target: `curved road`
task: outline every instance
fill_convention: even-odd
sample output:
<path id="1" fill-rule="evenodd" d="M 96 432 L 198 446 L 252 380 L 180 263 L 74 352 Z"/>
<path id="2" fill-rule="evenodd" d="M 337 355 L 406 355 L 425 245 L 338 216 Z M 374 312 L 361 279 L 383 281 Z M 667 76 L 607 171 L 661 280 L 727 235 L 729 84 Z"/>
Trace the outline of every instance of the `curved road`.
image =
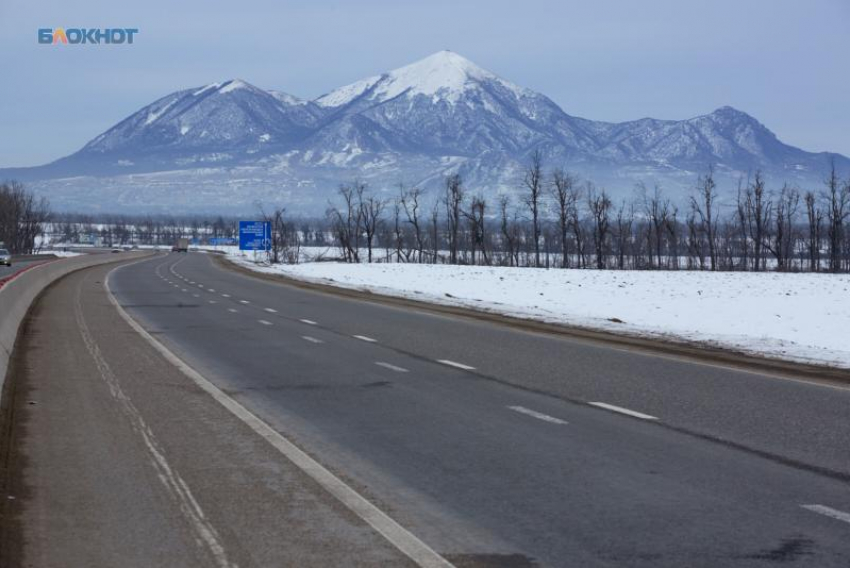
<path id="1" fill-rule="evenodd" d="M 154 336 L 223 391 L 302 448 L 443 557 L 458 566 L 808 566 L 850 565 L 850 390 L 843 387 L 744 372 L 571 338 L 526 332 L 493 323 L 335 296 L 253 278 L 220 267 L 208 254 L 165 255 L 115 269 L 108 282 L 119 303 Z M 139 337 L 119 326 L 101 341 L 124 345 L 127 381 L 151 381 L 151 393 L 171 379 L 146 376 L 131 365 Z M 191 450 L 161 411 L 150 411 L 167 422 L 150 428 L 189 463 Z M 186 409 L 187 419 L 206 398 L 182 388 L 170 390 L 168 405 Z M 78 289 L 104 297 L 80 308 L 83 315 L 108 306 L 96 275 Z M 213 508 L 226 483 L 206 493 L 198 482 L 198 504 Z M 251 527 L 255 504 L 246 500 L 241 522 Z M 233 526 L 233 518 L 220 517 L 219 533 Z M 397 562 L 380 556 L 364 565 Z M 254 458 L 245 450 L 246 469 Z"/>

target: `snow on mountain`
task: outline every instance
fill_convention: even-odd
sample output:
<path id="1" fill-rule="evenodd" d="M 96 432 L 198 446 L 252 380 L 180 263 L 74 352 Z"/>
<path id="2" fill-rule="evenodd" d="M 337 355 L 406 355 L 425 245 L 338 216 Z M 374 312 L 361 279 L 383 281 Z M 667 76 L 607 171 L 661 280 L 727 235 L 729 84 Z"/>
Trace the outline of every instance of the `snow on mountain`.
<path id="1" fill-rule="evenodd" d="M 58 206 L 79 207 L 82 198 L 102 206 L 170 210 L 174 203 L 198 206 L 191 194 L 202 190 L 207 207 L 223 207 L 279 197 L 314 211 L 325 206 L 328 197 L 340 183 L 358 177 L 377 187 L 394 187 L 399 181 L 430 187 L 441 185 L 444 174 L 460 172 L 472 191 L 508 192 L 517 190 L 523 165 L 534 150 L 543 151 L 547 165 L 568 168 L 615 193 L 629 191 L 637 181 L 656 182 L 681 195 L 712 164 L 727 187 L 734 187 L 738 178 L 760 168 L 771 181 L 813 186 L 819 184 L 832 159 L 842 171 L 850 171 L 850 160 L 840 155 L 806 152 L 782 143 L 769 129 L 747 114 L 727 106 L 687 120 L 643 119 L 621 123 L 599 122 L 571 116 L 545 96 L 512 83 L 452 52 L 441 51 L 404 67 L 348 84 L 310 102 L 282 92 L 263 90 L 239 78 L 175 92 L 149 104 L 91 141 L 79 152 L 42 167 L 0 170 L 0 176 L 30 181 Z"/>
<path id="2" fill-rule="evenodd" d="M 425 95 L 431 97 L 432 102 L 444 101 L 455 104 L 467 93 L 481 89 L 483 84 L 495 83 L 519 96 L 534 94 L 532 92 L 502 79 L 459 55 L 449 51 L 441 51 L 409 65 L 397 69 L 380 76 L 368 78 L 340 88 L 318 99 L 317 102 L 323 106 L 343 106 L 361 97 L 373 103 L 383 102 L 404 95 L 409 98 L 418 95 Z"/>

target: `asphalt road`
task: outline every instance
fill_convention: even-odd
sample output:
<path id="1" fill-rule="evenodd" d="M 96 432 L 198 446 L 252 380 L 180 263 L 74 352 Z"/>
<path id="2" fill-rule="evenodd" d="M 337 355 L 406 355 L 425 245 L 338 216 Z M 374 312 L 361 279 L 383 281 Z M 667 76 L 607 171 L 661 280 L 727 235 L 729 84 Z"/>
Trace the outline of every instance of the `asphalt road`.
<path id="1" fill-rule="evenodd" d="M 493 323 L 338 297 L 260 280 L 220 268 L 207 254 L 166 255 L 117 269 L 109 279 L 118 302 L 154 336 L 229 395 L 294 442 L 429 546 L 458 566 L 850 566 L 850 389 L 696 363 L 569 338 L 521 331 Z M 145 351 L 138 336 L 101 314 L 100 341 L 114 352 L 116 375 L 133 385 L 131 398 L 140 397 L 139 411 L 188 480 L 202 508 L 216 509 L 217 498 L 239 513 L 211 515 L 211 524 L 226 537 L 222 548 L 250 555 L 257 541 L 244 540 L 256 523 L 258 498 L 243 484 L 203 481 L 191 447 L 225 458 L 240 449 L 228 467 L 266 470 L 250 435 L 235 439 L 215 428 L 224 417 L 191 418 L 210 397 L 161 385 L 179 382 L 154 354 L 121 364 Z M 348 556 L 366 565 L 397 562 L 381 547 L 374 558 L 364 554 L 376 540 L 368 531 L 349 536 L 360 546 Z M 31 464 L 50 460 L 51 454 L 29 455 L 40 430 L 30 419 L 17 446 Z M 308 502 L 302 512 L 312 519 L 326 518 L 329 533 L 346 524 L 343 513 L 313 509 Z M 98 320 L 95 307 L 106 311 L 107 302 L 101 297 L 79 308 L 85 319 Z M 101 274 L 89 270 L 90 277 L 81 289 L 99 295 Z M 23 531 L 38 525 L 43 516 L 29 515 L 25 498 Z M 101 429 L 107 413 L 86 413 Z M 346 545 L 344 539 L 327 547 L 329 556 Z M 55 368 L 73 368 L 81 362 L 68 359 Z M 265 560 L 286 552 L 262 549 Z M 153 507 L 136 529 L 157 516 Z M 140 536 L 137 548 L 143 555 L 146 539 Z M 23 468 L 22 483 L 33 475 Z"/>

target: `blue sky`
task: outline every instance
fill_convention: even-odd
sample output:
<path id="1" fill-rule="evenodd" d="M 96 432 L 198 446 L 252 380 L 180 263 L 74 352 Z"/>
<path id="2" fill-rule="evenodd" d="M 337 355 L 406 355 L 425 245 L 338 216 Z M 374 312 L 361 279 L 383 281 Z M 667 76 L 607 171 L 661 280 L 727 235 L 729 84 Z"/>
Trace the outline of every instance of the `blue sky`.
<path id="1" fill-rule="evenodd" d="M 114 1 L 0 0 L 0 167 L 42 164 L 73 152 L 105 129 L 156 99 L 175 90 L 237 77 L 257 85 L 311 98 L 355 80 L 406 64 L 447 48 L 514 82 L 547 95 L 572 115 L 598 120 L 619 121 L 645 117 L 685 119 L 728 104 L 752 114 L 788 143 L 813 151 L 830 150 L 850 155 L 850 41 L 850 3 L 846 0 L 716 0 L 712 2 L 600 0 L 585 2 L 537 0 L 507 1 L 494 0 L 409 2 L 396 0 L 329 1 L 245 0 L 226 2 L 202 0 L 127 2 Z M 58 27 L 135 27 L 141 29 L 134 46 L 38 46 L 37 28 Z"/>

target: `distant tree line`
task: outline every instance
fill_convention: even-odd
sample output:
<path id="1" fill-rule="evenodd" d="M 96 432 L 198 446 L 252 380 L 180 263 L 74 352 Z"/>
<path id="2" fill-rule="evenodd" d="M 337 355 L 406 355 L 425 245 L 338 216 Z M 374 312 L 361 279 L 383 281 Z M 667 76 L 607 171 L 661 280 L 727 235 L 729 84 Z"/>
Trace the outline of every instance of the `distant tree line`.
<path id="1" fill-rule="evenodd" d="M 6 248 L 13 254 L 28 254 L 33 252 L 37 245 L 37 240 L 44 232 L 45 224 L 49 221 L 50 213 L 47 201 L 42 198 L 37 198 L 21 184 L 15 181 L 0 183 L 0 248 Z"/>
<path id="2" fill-rule="evenodd" d="M 387 262 L 635 270 L 813 271 L 850 272 L 850 178 L 841 180 L 833 167 L 822 188 L 803 190 L 788 184 L 770 189 L 759 171 L 746 181 L 741 180 L 735 199 L 721 202 L 711 167 L 696 180 L 686 202 L 673 203 L 659 186 L 636 185 L 630 198 L 615 202 L 606 190 L 561 168 L 546 170 L 538 152 L 528 161 L 517 196 L 500 195 L 488 198 L 481 192 L 468 192 L 460 175 L 447 175 L 439 192 L 401 186 L 393 191 L 374 191 L 361 181 L 341 185 L 322 218 L 289 217 L 282 206 L 268 212 L 258 207 L 258 216 L 273 223 L 271 262 L 298 262 L 303 247 L 324 247 L 335 252 L 322 257 L 350 262 Z M 208 243 L 212 238 L 237 237 L 237 217 L 83 215 L 56 215 L 52 230 L 62 242 L 76 242 L 81 234 L 97 233 L 108 246 L 136 243 L 168 246 L 182 236 Z"/>
<path id="3" fill-rule="evenodd" d="M 534 153 L 524 174 L 521 192 L 515 203 L 507 196 L 499 196 L 494 204 L 479 193 L 467 192 L 459 175 L 446 176 L 442 194 L 426 199 L 422 189 L 400 187 L 396 196 L 382 199 L 359 182 L 339 187 L 339 199 L 329 207 L 327 217 L 333 237 L 347 262 L 373 261 L 375 249 L 381 249 L 383 261 L 429 263 L 607 269 L 682 269 L 756 271 L 762 270 L 850 272 L 850 179 L 840 180 L 833 167 L 821 191 L 803 191 L 787 184 L 775 191 L 768 188 L 760 172 L 740 184 L 734 204 L 721 206 L 712 168 L 699 177 L 684 208 L 673 204 L 658 185 L 650 189 L 639 182 L 631 198 L 615 203 L 605 189 L 560 168 L 545 173 L 540 154 Z"/>

